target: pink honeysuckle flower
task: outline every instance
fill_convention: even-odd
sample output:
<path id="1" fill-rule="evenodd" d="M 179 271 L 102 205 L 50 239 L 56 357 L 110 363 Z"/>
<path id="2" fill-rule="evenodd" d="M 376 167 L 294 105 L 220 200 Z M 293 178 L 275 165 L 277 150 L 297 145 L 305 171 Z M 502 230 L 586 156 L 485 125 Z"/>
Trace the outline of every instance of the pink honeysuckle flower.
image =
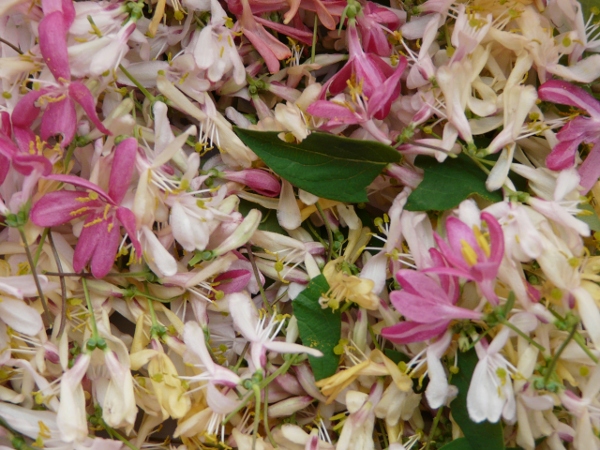
<path id="1" fill-rule="evenodd" d="M 382 330 L 382 336 L 396 343 L 403 344 L 423 341 L 440 335 L 447 330 L 452 320 L 459 319 L 469 319 L 476 320 L 482 318 L 482 313 L 455 306 L 459 293 L 457 280 L 453 277 L 442 275 L 439 282 L 432 277 L 422 272 L 402 269 L 396 273 L 396 278 L 404 289 L 390 293 L 390 300 L 395 307 L 408 321 L 402 322 Z"/>
<path id="2" fill-rule="evenodd" d="M 376 54 L 383 57 L 387 57 L 391 55 L 392 47 L 387 38 L 386 32 L 397 29 L 406 19 L 406 12 L 399 10 L 395 11 L 372 2 L 366 2 L 360 13 L 356 16 L 357 24 L 363 39 L 363 47 L 365 51 Z"/>
<path id="3" fill-rule="evenodd" d="M 504 254 L 504 239 L 502 229 L 498 222 L 491 214 L 485 212 L 479 217 L 487 223 L 489 242 L 477 224 L 472 228 L 458 218 L 449 217 L 446 222 L 447 238 L 448 242 L 444 241 L 437 233 L 434 237 L 442 255 L 452 267 L 440 266 L 427 269 L 425 271 L 456 276 L 468 279 L 476 282 L 482 293 L 491 303 L 498 304 L 498 298 L 494 291 L 497 273 Z"/>
<path id="4" fill-rule="evenodd" d="M 116 146 L 109 181 L 108 193 L 96 185 L 79 177 L 68 175 L 51 175 L 46 178 L 71 184 L 85 189 L 88 191 L 57 191 L 46 194 L 31 209 L 31 220 L 38 226 L 48 227 L 60 225 L 79 217 L 86 216 L 85 223 L 77 244 L 73 260 L 74 271 L 80 272 L 91 261 L 91 273 L 97 278 L 103 278 L 111 269 L 121 240 L 120 229 L 116 221 L 121 223 L 126 230 L 137 254 L 141 255 L 141 246 L 136 236 L 135 216 L 129 209 L 119 206 L 125 195 L 133 174 L 134 163 L 137 150 L 137 142 L 133 137 L 124 140 Z"/>
<path id="5" fill-rule="evenodd" d="M 583 194 L 586 194 L 600 177 L 600 102 L 584 90 L 567 82 L 559 80 L 549 80 L 538 89 L 538 95 L 541 100 L 575 107 L 586 111 L 590 117 L 578 116 L 568 122 L 556 135 L 558 142 L 546 160 L 546 164 L 549 169 L 559 171 L 574 166 L 578 148 L 581 143 L 585 142 L 593 145 L 589 154 L 578 170 L 581 177 L 580 183 L 584 190 Z"/>
<path id="6" fill-rule="evenodd" d="M 321 93 L 321 99 L 325 98 L 327 94 L 336 95 L 345 91 L 350 81 L 368 100 L 367 112 L 376 119 L 382 120 L 389 114 L 391 103 L 400 95 L 400 77 L 407 64 L 406 58 L 400 57 L 396 67 L 392 67 L 378 56 L 365 52 L 359 39 L 355 21 L 350 20 L 347 31 L 349 54 L 349 61 L 328 82 L 324 84 Z M 308 112 L 312 114 L 309 106 Z"/>
<path id="7" fill-rule="evenodd" d="M 52 136 L 62 135 L 61 147 L 65 147 L 73 140 L 77 126 L 77 116 L 75 106 L 75 102 L 81 106 L 89 118 L 103 134 L 112 134 L 102 124 L 95 111 L 95 101 L 89 89 L 82 82 L 71 82 L 71 76 L 67 46 L 67 36 L 68 30 L 74 19 L 75 11 L 71 1 L 48 0 L 43 2 L 44 17 L 39 23 L 39 42 L 40 50 L 49 70 L 58 82 L 54 87 L 29 92 L 19 102 L 12 113 L 13 130 L 18 144 L 22 151 L 27 151 L 31 142 L 35 142 L 35 137 L 30 128 L 37 117 L 41 107 L 45 106 L 41 126 L 41 136 L 45 141 Z"/>

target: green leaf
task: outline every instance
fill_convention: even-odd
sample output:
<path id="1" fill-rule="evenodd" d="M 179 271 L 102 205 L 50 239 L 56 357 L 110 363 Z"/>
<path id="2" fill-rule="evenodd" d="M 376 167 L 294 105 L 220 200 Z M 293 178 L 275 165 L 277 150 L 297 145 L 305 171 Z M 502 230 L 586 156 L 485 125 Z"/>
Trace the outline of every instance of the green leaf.
<path id="1" fill-rule="evenodd" d="M 311 280 L 307 287 L 293 301 L 293 312 L 298 322 L 299 334 L 303 345 L 319 349 L 323 354 L 322 358 L 307 356 L 316 380 L 324 379 L 336 373 L 339 361 L 339 356 L 335 354 L 333 350 L 338 344 L 341 337 L 341 315 L 339 311 L 333 312 L 330 308 L 322 309 L 319 303 L 320 296 L 329 290 L 329 286 L 324 276 L 320 275 Z"/>
<path id="2" fill-rule="evenodd" d="M 472 448 L 469 443 L 469 442 L 466 438 L 462 437 L 445 444 L 442 448 L 441 446 L 440 450 L 472 450 Z"/>
<path id="3" fill-rule="evenodd" d="M 396 364 L 403 362 L 407 363 L 409 362 L 411 358 L 407 355 L 404 353 L 391 349 L 384 349 L 384 354 Z"/>
<path id="4" fill-rule="evenodd" d="M 242 141 L 277 174 L 297 187 L 323 198 L 350 203 L 367 202 L 366 187 L 380 174 L 387 164 L 400 161 L 400 154 L 389 146 L 373 141 L 355 140 L 324 133 L 312 133 L 299 144 L 283 142 L 276 132 L 264 132 L 235 128 L 235 132 Z"/>
<path id="5" fill-rule="evenodd" d="M 586 203 L 581 203 L 577 206 L 583 211 L 575 217 L 584 222 L 589 226 L 592 231 L 600 231 L 600 220 L 597 214 L 594 209 L 590 204 Z"/>
<path id="6" fill-rule="evenodd" d="M 458 396 L 451 402 L 450 406 L 453 418 L 460 427 L 472 450 L 505 450 L 501 420 L 497 423 L 491 423 L 486 421 L 479 423 L 473 422 L 470 418 L 467 409 L 467 394 L 475 367 L 478 361 L 476 350 L 472 349 L 467 352 L 458 354 L 458 366 L 459 372 L 452 377 L 452 382 L 458 389 Z"/>
<path id="7" fill-rule="evenodd" d="M 502 195 L 500 191 L 490 192 L 484 187 L 487 176 L 468 156 L 461 153 L 455 158 L 447 158 L 445 162 L 441 163 L 431 157 L 418 157 L 415 164 L 424 170 L 424 179 L 408 198 L 405 209 L 412 211 L 442 211 L 454 208 L 461 202 L 472 195 L 476 194 L 492 202 L 502 201 Z"/>
<path id="8" fill-rule="evenodd" d="M 589 18 L 592 12 L 592 8 L 597 8 L 599 7 L 598 2 L 597 0 L 579 0 L 579 1 L 581 5 L 584 18 L 586 22 Z M 598 19 L 598 16 L 596 16 L 596 19 Z M 590 36 L 591 37 L 595 35 Z"/>

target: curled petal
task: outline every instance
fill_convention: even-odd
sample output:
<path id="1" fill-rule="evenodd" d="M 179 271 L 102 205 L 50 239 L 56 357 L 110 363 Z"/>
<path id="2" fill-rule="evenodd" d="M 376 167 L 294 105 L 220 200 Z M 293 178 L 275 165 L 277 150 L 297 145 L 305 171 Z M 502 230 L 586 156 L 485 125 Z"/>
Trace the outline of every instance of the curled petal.
<path id="1" fill-rule="evenodd" d="M 79 104 L 80 104 L 88 117 L 101 132 L 108 135 L 113 135 L 110 131 L 106 129 L 96 114 L 96 103 L 90 91 L 86 86 L 79 82 L 72 82 L 69 86 L 69 94 L 71 98 Z"/>

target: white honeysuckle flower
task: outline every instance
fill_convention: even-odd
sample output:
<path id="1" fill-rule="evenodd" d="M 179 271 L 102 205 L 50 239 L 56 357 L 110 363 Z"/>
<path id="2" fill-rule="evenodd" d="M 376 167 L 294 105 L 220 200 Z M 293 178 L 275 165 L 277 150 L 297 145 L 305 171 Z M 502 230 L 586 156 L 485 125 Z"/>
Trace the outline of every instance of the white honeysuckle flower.
<path id="1" fill-rule="evenodd" d="M 319 350 L 293 343 L 289 343 L 284 341 L 275 340 L 285 322 L 275 316 L 269 316 L 265 314 L 260 318 L 256 307 L 248 295 L 244 293 L 229 294 L 225 297 L 228 303 L 231 316 L 236 327 L 244 337 L 250 342 L 251 348 L 251 360 L 254 366 L 254 370 L 264 368 L 266 363 L 266 351 L 272 351 L 278 353 L 305 353 L 317 357 L 323 356 Z"/>
<path id="2" fill-rule="evenodd" d="M 516 420 L 516 406 L 515 395 L 511 378 L 511 373 L 516 373 L 517 369 L 504 358 L 500 353 L 513 330 L 504 326 L 489 344 L 484 340 L 477 343 L 475 347 L 479 360 L 474 370 L 467 395 L 467 408 L 471 419 L 478 423 L 486 420 L 493 423 L 498 422 L 501 416 L 511 424 Z M 519 313 L 508 319 L 512 324 L 528 335 L 537 325 L 537 320 L 533 314 L 527 313 Z"/>

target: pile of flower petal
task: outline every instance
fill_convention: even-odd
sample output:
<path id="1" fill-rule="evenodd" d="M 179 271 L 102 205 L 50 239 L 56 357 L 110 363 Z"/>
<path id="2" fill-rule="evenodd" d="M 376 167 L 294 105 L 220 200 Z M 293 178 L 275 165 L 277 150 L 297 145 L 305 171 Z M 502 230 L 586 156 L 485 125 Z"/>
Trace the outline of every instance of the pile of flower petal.
<path id="1" fill-rule="evenodd" d="M 365 0 L 2 0 L 0 8 L 0 448 L 95 449 L 471 450 L 600 449 L 600 11 L 591 0 L 381 0 L 376 3 Z"/>

